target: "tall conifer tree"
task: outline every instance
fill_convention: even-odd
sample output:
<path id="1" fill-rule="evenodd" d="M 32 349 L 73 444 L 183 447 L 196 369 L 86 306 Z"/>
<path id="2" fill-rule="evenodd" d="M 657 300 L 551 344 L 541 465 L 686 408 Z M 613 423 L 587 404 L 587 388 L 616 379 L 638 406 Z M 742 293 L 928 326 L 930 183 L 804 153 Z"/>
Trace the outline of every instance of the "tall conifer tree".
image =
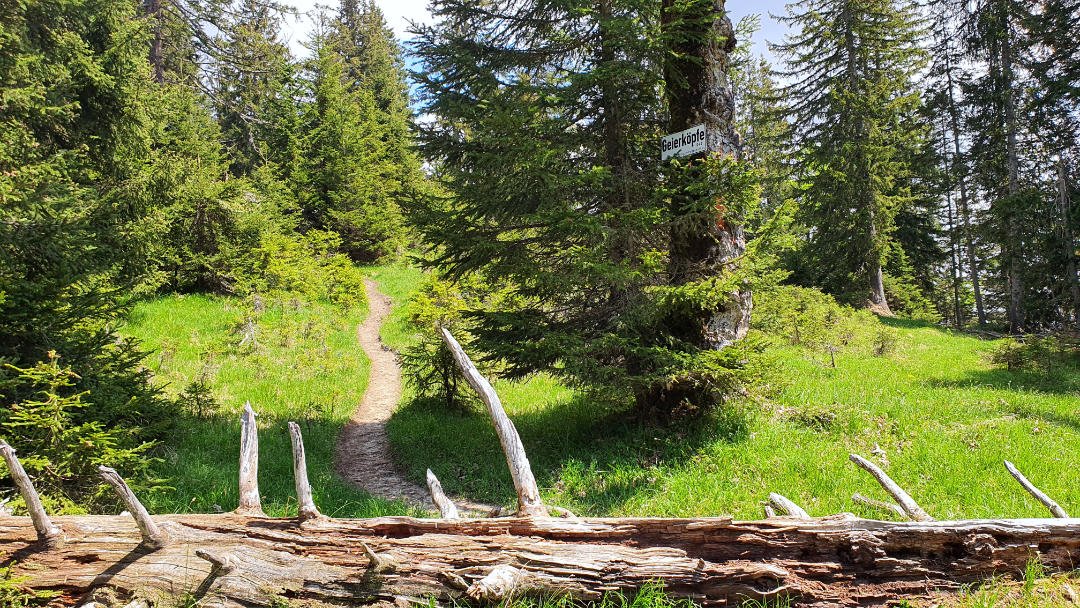
<path id="1" fill-rule="evenodd" d="M 294 178 L 306 224 L 312 228 L 335 231 L 342 237 L 342 249 L 355 260 L 368 262 L 395 253 L 403 244 L 403 223 L 395 195 L 401 191 L 401 167 L 384 146 L 389 126 L 382 120 L 373 93 L 365 90 L 352 90 L 346 77 L 344 61 L 327 36 L 316 38 L 310 71 L 311 101 L 305 108 L 302 121 L 304 133 L 302 161 Z"/>
<path id="2" fill-rule="evenodd" d="M 925 60 L 917 43 L 922 32 L 913 7 L 891 0 L 805 0 L 788 6 L 789 14 L 784 20 L 799 32 L 774 47 L 787 64 L 784 74 L 791 81 L 783 90 L 800 154 L 801 179 L 805 182 L 799 211 L 807 234 L 800 252 L 796 278 L 857 302 L 867 301 L 877 311 L 891 315 L 886 296 L 884 272 L 895 244 L 896 217 L 910 202 L 910 195 L 901 182 L 910 169 L 910 158 L 899 150 L 917 146 L 926 137 L 925 128 L 909 118 L 921 102 L 911 80 Z"/>
<path id="3" fill-rule="evenodd" d="M 755 185 L 739 162 L 726 69 L 733 38 L 721 1 L 658 2 L 618 0 L 525 3 L 502 1 L 486 4 L 449 0 L 434 3 L 437 25 L 420 28 L 416 49 L 424 65 L 417 73 L 427 120 L 420 125 L 421 148 L 453 193 L 445 197 L 421 197 L 410 205 L 411 217 L 432 244 L 432 264 L 452 276 L 478 275 L 500 292 L 496 302 L 470 311 L 477 348 L 502 364 L 510 377 L 543 370 L 665 414 L 721 403 L 736 381 L 740 358 L 732 344 L 746 331 L 749 289 L 736 270 L 752 256 L 741 257 L 744 210 L 757 204 Z M 662 165 L 658 141 L 665 131 L 692 125 L 698 119 L 708 123 L 711 155 Z"/>
<path id="4" fill-rule="evenodd" d="M 213 96 L 224 142 L 231 156 L 231 170 L 234 175 L 247 175 L 268 162 L 289 166 L 292 152 L 295 147 L 292 118 L 296 110 L 290 87 L 293 69 L 289 49 L 280 39 L 280 14 L 261 0 L 242 0 L 234 10 L 233 20 L 224 34 L 214 82 Z"/>

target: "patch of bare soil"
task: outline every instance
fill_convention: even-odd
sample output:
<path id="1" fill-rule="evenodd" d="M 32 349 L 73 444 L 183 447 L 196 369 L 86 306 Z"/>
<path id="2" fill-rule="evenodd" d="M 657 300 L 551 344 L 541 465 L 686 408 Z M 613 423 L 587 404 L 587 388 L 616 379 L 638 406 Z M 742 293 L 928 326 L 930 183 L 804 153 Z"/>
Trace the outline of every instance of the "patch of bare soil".
<path id="1" fill-rule="evenodd" d="M 339 437 L 336 458 L 336 469 L 343 478 L 375 496 L 387 499 L 400 499 L 429 508 L 433 508 L 427 490 L 407 480 L 392 460 L 386 424 L 398 404 L 402 393 L 400 368 L 394 353 L 380 341 L 379 331 L 391 309 L 391 299 L 379 292 L 375 283 L 369 280 L 365 284 L 369 305 L 369 314 L 357 331 L 358 341 L 371 362 L 369 383 L 362 400 Z"/>

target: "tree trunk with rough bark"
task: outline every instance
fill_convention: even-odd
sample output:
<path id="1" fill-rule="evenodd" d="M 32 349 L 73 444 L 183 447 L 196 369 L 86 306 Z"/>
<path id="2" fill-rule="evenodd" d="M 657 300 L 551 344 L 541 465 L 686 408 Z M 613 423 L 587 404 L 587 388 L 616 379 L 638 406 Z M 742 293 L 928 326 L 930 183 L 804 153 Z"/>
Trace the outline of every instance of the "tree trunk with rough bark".
<path id="1" fill-rule="evenodd" d="M 662 30 L 671 45 L 664 68 L 668 106 L 670 115 L 669 132 L 678 132 L 698 124 L 706 126 L 706 154 L 740 155 L 740 139 L 734 129 L 734 98 L 727 74 L 729 55 L 736 46 L 734 30 L 726 13 L 724 0 L 694 0 L 690 2 L 662 0 Z M 671 284 L 678 285 L 721 274 L 746 251 L 744 228 L 718 208 L 715 216 L 690 218 L 672 231 L 669 262 Z M 739 289 L 730 294 L 728 301 L 703 322 L 700 338 L 706 348 L 720 349 L 744 337 L 748 331 L 752 302 L 749 289 Z M 674 209 L 675 217 L 686 215 L 679 209 Z"/>
<path id="2" fill-rule="evenodd" d="M 1073 306 L 1073 324 L 1080 329 L 1080 279 L 1077 275 L 1076 260 L 1076 249 L 1070 224 L 1071 210 L 1068 177 L 1068 172 L 1064 160 L 1061 160 L 1058 167 L 1058 192 L 1060 212 L 1062 216 L 1062 237 L 1066 267 L 1066 280 L 1068 284 Z"/>
<path id="3" fill-rule="evenodd" d="M 1012 19 L 1007 5 L 1003 5 L 1002 11 L 1005 27 L 1000 43 L 1000 54 L 1003 85 L 1006 137 L 1007 187 L 1009 196 L 1015 196 L 1020 193 L 1019 174 L 1018 126 L 1016 108 L 1015 74 L 1013 65 L 1012 32 Z M 1026 318 L 1023 299 L 1023 280 L 1021 272 L 1022 254 L 1019 240 L 1015 240 L 1006 246 L 1005 257 L 1007 262 L 1006 271 L 1007 290 L 1009 295 L 1008 320 L 1010 334 L 1024 331 Z M 1010 214 L 1015 214 L 1014 201 L 1010 205 Z M 1018 221 L 1017 217 L 1010 221 Z"/>

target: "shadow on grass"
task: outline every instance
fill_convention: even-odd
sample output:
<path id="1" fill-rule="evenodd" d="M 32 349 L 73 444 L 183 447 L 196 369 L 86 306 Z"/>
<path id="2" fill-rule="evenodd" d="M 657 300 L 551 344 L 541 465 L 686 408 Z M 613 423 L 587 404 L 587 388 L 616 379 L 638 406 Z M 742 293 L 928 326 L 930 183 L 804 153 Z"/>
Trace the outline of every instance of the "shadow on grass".
<path id="1" fill-rule="evenodd" d="M 899 317 L 881 317 L 876 317 L 881 324 L 898 329 L 932 329 L 944 334 L 952 336 L 964 336 L 990 342 L 1005 337 L 1006 333 L 1003 328 L 996 327 L 988 327 L 980 328 L 976 326 L 968 326 L 957 328 L 930 321 Z"/>
<path id="2" fill-rule="evenodd" d="M 638 417 L 631 410 L 599 407 L 580 396 L 512 417 L 523 442 L 539 485 L 572 495 L 573 507 L 585 515 L 606 514 L 656 484 L 663 470 L 689 459 L 707 442 L 719 439 L 738 443 L 748 436 L 749 421 L 745 414 L 732 412 L 714 414 L 662 428 Z M 404 465 L 408 476 L 421 484 L 426 467 L 434 470 L 450 494 L 484 502 L 505 505 L 514 505 L 515 496 L 503 454 L 491 423 L 483 413 L 451 413 L 437 400 L 417 399 L 400 407 L 388 425 L 396 460 Z M 565 487 L 568 479 L 590 484 L 587 492 Z"/>
<path id="3" fill-rule="evenodd" d="M 1080 431 L 1080 416 L 1067 414 L 1043 407 L 1039 407 L 1028 404 L 1019 404 L 1008 407 L 1007 411 L 1020 418 L 1038 420 L 1059 426 L 1070 428 L 1076 431 Z M 1080 413 L 1080 403 L 1078 405 L 1074 413 Z"/>
<path id="4" fill-rule="evenodd" d="M 959 389 L 968 388 L 989 388 L 1006 391 L 1022 390 L 1050 395 L 1075 395 L 1080 397 L 1080 369 L 1070 366 L 1061 366 L 1049 372 L 1018 370 L 995 369 L 972 371 L 959 378 L 949 379 L 937 378 L 929 380 L 924 384 L 933 388 Z"/>
<path id="5" fill-rule="evenodd" d="M 178 420 L 173 434 L 159 452 L 160 462 L 154 469 L 166 486 L 148 495 L 146 502 L 152 513 L 209 513 L 234 510 L 237 506 L 240 432 L 239 415 L 218 414 L 210 416 L 185 416 Z M 336 517 L 367 517 L 417 514 L 403 502 L 381 500 L 348 486 L 333 470 L 333 452 L 336 439 L 342 426 L 340 422 L 299 418 L 298 422 L 304 438 L 309 476 L 316 504 L 324 514 Z M 264 511 L 270 516 L 291 517 L 297 514 L 290 439 L 286 421 L 267 413 L 259 415 L 259 481 Z"/>

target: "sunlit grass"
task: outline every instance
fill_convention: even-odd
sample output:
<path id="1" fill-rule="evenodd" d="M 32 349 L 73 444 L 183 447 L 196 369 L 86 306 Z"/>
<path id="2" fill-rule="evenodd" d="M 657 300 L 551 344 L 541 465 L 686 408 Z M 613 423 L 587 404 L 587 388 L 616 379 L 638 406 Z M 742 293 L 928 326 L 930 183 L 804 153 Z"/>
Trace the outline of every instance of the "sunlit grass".
<path id="1" fill-rule="evenodd" d="M 779 343 L 771 348 L 779 363 L 778 388 L 766 403 L 752 406 L 745 417 L 722 412 L 698 421 L 660 429 L 641 422 L 628 411 L 603 407 L 545 375 L 521 383 L 494 383 L 520 433 L 546 500 L 584 514 L 694 516 L 722 514 L 756 520 L 769 491 L 779 491 L 800 503 L 814 516 L 848 511 L 874 517 L 886 516 L 851 503 L 853 492 L 886 499 L 874 480 L 847 460 L 852 451 L 869 457 L 877 447 L 885 453 L 884 468 L 936 518 L 1048 517 L 1046 510 L 1022 491 L 1001 465 L 1008 458 L 1067 509 L 1080 510 L 1080 488 L 1073 465 L 1080 459 L 1080 371 L 1063 365 L 1051 375 L 997 369 L 986 358 L 994 342 L 916 322 L 871 319 L 859 328 L 852 345 L 836 354 L 836 368 L 829 367 L 829 355 Z M 412 478 L 420 482 L 425 468 L 433 468 L 449 491 L 484 501 L 508 504 L 515 498 L 495 434 L 485 416 L 454 413 L 408 394 L 389 427 L 396 454 Z M 390 267 L 377 277 L 396 297 L 398 319 L 409 289 L 420 281 L 414 269 L 405 276 Z M 896 331 L 896 348 L 886 356 L 874 356 L 873 340 L 886 325 Z M 387 334 L 394 346 L 406 345 L 410 335 L 402 325 Z"/>
<path id="2" fill-rule="evenodd" d="M 165 297 L 137 305 L 122 333 L 139 338 L 153 353 L 146 361 L 168 394 L 178 395 L 197 379 L 203 379 L 217 404 L 205 412 L 189 411 L 160 452 L 163 461 L 156 469 L 169 488 L 148 497 L 148 505 L 154 512 L 209 512 L 236 507 L 239 442 L 239 413 L 247 400 L 259 414 L 260 444 L 260 487 L 266 512 L 274 516 L 295 514 L 291 451 L 286 423 L 291 420 L 301 423 L 315 503 L 327 514 L 342 516 L 368 516 L 407 512 L 406 506 L 373 499 L 346 486 L 333 472 L 333 451 L 338 432 L 360 400 L 367 385 L 369 364 L 356 340 L 355 330 L 365 311 L 344 311 L 329 304 L 301 302 L 290 298 L 265 302 L 265 310 L 255 314 L 252 303 L 234 298 L 189 295 Z M 255 320 L 254 342 L 243 343 L 247 318 Z"/>

